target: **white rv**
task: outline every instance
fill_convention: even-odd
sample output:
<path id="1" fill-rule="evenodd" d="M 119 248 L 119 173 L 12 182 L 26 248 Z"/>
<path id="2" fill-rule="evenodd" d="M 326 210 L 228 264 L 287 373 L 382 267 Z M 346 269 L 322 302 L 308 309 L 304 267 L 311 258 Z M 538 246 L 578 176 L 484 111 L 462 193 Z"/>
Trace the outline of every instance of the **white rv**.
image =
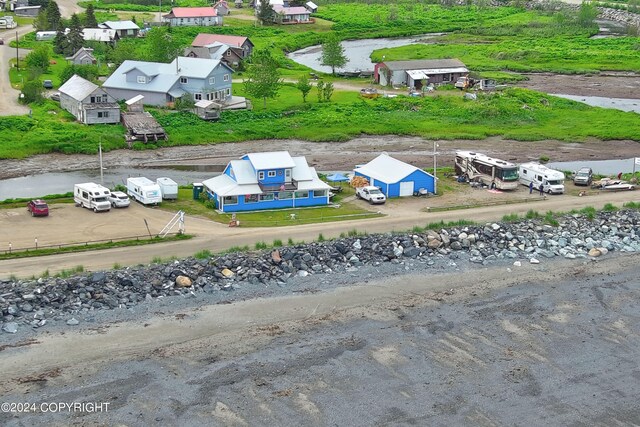
<path id="1" fill-rule="evenodd" d="M 539 191 L 540 185 L 542 185 L 544 193 L 553 194 L 560 194 L 564 193 L 564 182 L 565 176 L 563 172 L 551 169 L 543 165 L 532 162 L 519 165 L 519 180 L 522 185 L 529 186 L 532 182 L 534 191 Z"/>
<path id="2" fill-rule="evenodd" d="M 95 212 L 102 211 L 109 211 L 111 208 L 111 204 L 108 199 L 110 193 L 109 189 L 101 185 L 94 183 L 83 183 L 74 185 L 74 201 L 77 206 L 91 209 Z"/>
<path id="3" fill-rule="evenodd" d="M 161 203 L 162 199 L 161 191 L 159 185 L 145 177 L 135 177 L 127 179 L 127 194 L 144 205 L 156 204 Z"/>
<path id="4" fill-rule="evenodd" d="M 36 32 L 36 41 L 44 41 L 56 39 L 55 38 L 58 32 L 54 31 L 40 31 Z"/>
<path id="5" fill-rule="evenodd" d="M 170 178 L 162 177 L 157 179 L 156 183 L 159 185 L 161 191 L 162 199 L 171 200 L 176 200 L 178 197 L 178 184 Z"/>

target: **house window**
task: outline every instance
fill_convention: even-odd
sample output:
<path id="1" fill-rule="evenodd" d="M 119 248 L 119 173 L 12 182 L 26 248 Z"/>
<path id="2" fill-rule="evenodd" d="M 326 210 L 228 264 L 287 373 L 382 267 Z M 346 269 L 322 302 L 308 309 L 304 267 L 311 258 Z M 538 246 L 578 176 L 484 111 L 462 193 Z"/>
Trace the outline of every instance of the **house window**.
<path id="1" fill-rule="evenodd" d="M 315 198 L 322 197 L 326 197 L 327 195 L 327 190 L 314 190 L 313 193 L 313 197 L 317 197 Z"/>
<path id="2" fill-rule="evenodd" d="M 213 93 L 212 93 L 207 93 L 206 95 L 206 99 L 211 101 L 212 99 L 213 101 L 214 95 Z"/>
<path id="3" fill-rule="evenodd" d="M 145 76 L 137 76 L 137 83 L 141 83 L 142 84 L 146 83 L 146 79 Z"/>
<path id="4" fill-rule="evenodd" d="M 276 175 L 276 171 L 268 171 L 268 177 L 275 177 Z"/>
<path id="5" fill-rule="evenodd" d="M 285 169 L 285 177 L 286 181 L 290 181 L 291 179 L 291 169 Z"/>
<path id="6" fill-rule="evenodd" d="M 93 96 L 91 97 L 90 98 L 90 103 L 94 103 L 96 102 L 96 98 Z"/>
<path id="7" fill-rule="evenodd" d="M 202 100 L 202 94 L 200 93 L 195 93 L 194 96 L 194 100 L 198 101 L 201 100 Z"/>
<path id="8" fill-rule="evenodd" d="M 227 50 L 226 52 L 226 56 L 231 56 L 231 50 Z"/>
<path id="9" fill-rule="evenodd" d="M 231 91 L 228 87 L 225 91 L 226 96 L 230 96 L 230 93 Z"/>
<path id="10" fill-rule="evenodd" d="M 295 197 L 296 199 L 307 198 L 309 197 L 309 192 L 307 191 L 297 191 L 299 192 L 295 192 Z"/>
<path id="11" fill-rule="evenodd" d="M 268 194 L 264 194 L 260 195 L 260 200 L 263 201 L 273 201 L 274 199 L 274 193 L 266 193 Z"/>
<path id="12" fill-rule="evenodd" d="M 236 196 L 224 196 L 223 199 L 223 203 L 226 205 L 233 205 L 238 204 L 238 197 Z"/>
<path id="13" fill-rule="evenodd" d="M 244 198 L 245 203 L 257 203 L 259 200 L 259 195 L 255 194 L 251 195 L 245 195 Z"/>
<path id="14" fill-rule="evenodd" d="M 214 95 L 214 99 L 217 99 L 215 100 L 219 99 L 219 92 L 215 92 Z"/>
<path id="15" fill-rule="evenodd" d="M 279 192 L 278 195 L 279 200 L 283 200 L 292 199 L 293 197 L 293 192 Z"/>
<path id="16" fill-rule="evenodd" d="M 188 82 L 188 78 L 186 77 L 181 77 L 180 79 L 180 83 L 183 84 L 187 84 Z"/>
<path id="17" fill-rule="evenodd" d="M 443 82 L 450 82 L 451 80 L 451 73 L 446 73 L 448 74 L 443 74 L 442 76 Z"/>
<path id="18" fill-rule="evenodd" d="M 224 82 L 225 81 L 229 81 L 229 74 L 225 74 L 223 77 Z"/>
<path id="19" fill-rule="evenodd" d="M 265 171 L 262 171 L 258 172 L 258 179 L 260 180 L 264 180 L 265 177 L 264 172 Z"/>
<path id="20" fill-rule="evenodd" d="M 211 85 L 215 84 L 215 77 L 210 77 L 209 80 L 209 84 Z"/>
<path id="21" fill-rule="evenodd" d="M 98 112 L 98 118 L 108 118 L 109 116 L 109 112 L 107 111 L 103 112 Z"/>
<path id="22" fill-rule="evenodd" d="M 102 97 L 102 103 L 107 103 L 108 101 L 108 96 L 105 94 L 103 94 Z"/>

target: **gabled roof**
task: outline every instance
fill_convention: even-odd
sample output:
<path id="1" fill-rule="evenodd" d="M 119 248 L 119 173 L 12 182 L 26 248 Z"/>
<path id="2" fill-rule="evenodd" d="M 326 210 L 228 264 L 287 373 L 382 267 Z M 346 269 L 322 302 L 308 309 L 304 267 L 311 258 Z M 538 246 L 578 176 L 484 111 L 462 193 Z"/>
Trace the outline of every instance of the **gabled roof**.
<path id="1" fill-rule="evenodd" d="M 98 24 L 98 28 L 106 28 L 110 29 L 119 30 L 140 29 L 140 27 L 131 20 L 127 20 L 125 21 L 105 21 L 104 23 Z"/>
<path id="2" fill-rule="evenodd" d="M 309 1 L 305 3 L 305 6 L 312 9 L 316 9 L 319 7 L 316 4 L 311 1 Z"/>
<path id="3" fill-rule="evenodd" d="M 251 153 L 244 155 L 243 159 L 246 157 L 251 163 L 253 167 L 256 171 L 269 169 L 292 168 L 297 165 L 287 151 L 282 151 L 280 152 L 273 152 Z"/>
<path id="4" fill-rule="evenodd" d="M 176 98 L 180 96 L 185 92 L 177 88 L 173 88 L 180 77 L 201 78 L 205 78 L 211 74 L 216 67 L 221 66 L 228 69 L 231 74 L 233 70 L 221 61 L 203 58 L 197 58 L 179 57 L 170 64 L 127 60 L 120 65 L 102 85 L 106 88 L 129 89 L 142 90 L 146 92 L 155 92 L 168 93 Z M 125 75 L 135 69 L 139 70 L 148 76 L 154 77 L 151 81 L 146 83 L 128 82 Z"/>
<path id="5" fill-rule="evenodd" d="M 230 162 L 230 166 L 233 170 L 234 178 L 238 184 L 257 184 L 258 182 L 256 175 L 256 172 L 251 165 L 250 161 L 246 160 L 233 160 Z"/>
<path id="6" fill-rule="evenodd" d="M 357 172 L 368 177 L 387 183 L 396 183 L 416 171 L 421 169 L 396 159 L 384 153 L 383 153 L 368 163 L 354 170 Z"/>
<path id="7" fill-rule="evenodd" d="M 74 74 L 71 78 L 64 83 L 59 89 L 59 93 L 65 94 L 78 101 L 82 101 L 99 87 L 95 84 L 79 76 Z"/>
<path id="8" fill-rule="evenodd" d="M 251 194 L 262 194 L 262 191 L 257 183 L 241 185 L 236 182 L 228 176 L 224 174 L 203 181 L 203 185 L 217 194 L 223 196 L 235 196 Z"/>
<path id="9" fill-rule="evenodd" d="M 464 63 L 457 59 L 437 59 L 433 60 L 419 60 L 397 61 L 385 61 L 384 63 L 389 70 L 406 70 L 429 69 L 456 68 L 461 67 L 465 67 Z"/>
<path id="10" fill-rule="evenodd" d="M 321 180 L 319 178 L 315 168 L 309 167 L 309 171 L 311 178 L 310 180 L 302 181 L 298 181 L 298 190 L 302 191 L 303 190 L 328 190 L 332 187 L 327 184 Z"/>
<path id="11" fill-rule="evenodd" d="M 80 57 L 84 57 L 85 56 L 89 57 L 92 61 L 96 61 L 95 57 L 92 55 L 93 49 L 89 48 L 82 47 L 76 51 L 73 56 L 67 57 L 64 59 L 70 60 L 74 60 Z"/>
<path id="12" fill-rule="evenodd" d="M 217 10 L 212 7 L 176 7 L 171 10 L 170 14 L 164 15 L 164 17 L 186 18 L 203 17 L 208 17 L 217 16 Z"/>
<path id="13" fill-rule="evenodd" d="M 218 42 L 223 43 L 230 46 L 237 47 L 241 47 L 248 39 L 247 37 L 239 36 L 214 34 L 200 33 L 196 37 L 190 45 L 196 47 L 201 47 L 209 45 Z M 250 40 L 249 41 L 250 44 L 253 45 Z"/>
<path id="14" fill-rule="evenodd" d="M 292 157 L 295 164 L 295 166 L 292 170 L 292 178 L 297 181 L 307 181 L 313 179 L 313 177 L 307 162 L 306 158 L 304 156 Z"/>
<path id="15" fill-rule="evenodd" d="M 304 7 L 285 7 L 278 5 L 274 5 L 273 10 L 277 13 L 285 15 L 299 15 L 310 14 L 309 10 Z"/>

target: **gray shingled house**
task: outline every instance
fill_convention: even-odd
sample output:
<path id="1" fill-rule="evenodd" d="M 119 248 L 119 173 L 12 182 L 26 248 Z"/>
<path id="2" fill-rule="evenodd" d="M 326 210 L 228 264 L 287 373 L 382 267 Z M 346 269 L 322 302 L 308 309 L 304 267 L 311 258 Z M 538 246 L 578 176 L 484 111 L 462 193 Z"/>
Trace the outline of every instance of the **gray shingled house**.
<path id="1" fill-rule="evenodd" d="M 74 75 L 59 88 L 61 107 L 75 116 L 77 120 L 85 124 L 111 124 L 120 122 L 120 108 L 116 100 L 103 89 L 95 84 L 77 75 Z"/>

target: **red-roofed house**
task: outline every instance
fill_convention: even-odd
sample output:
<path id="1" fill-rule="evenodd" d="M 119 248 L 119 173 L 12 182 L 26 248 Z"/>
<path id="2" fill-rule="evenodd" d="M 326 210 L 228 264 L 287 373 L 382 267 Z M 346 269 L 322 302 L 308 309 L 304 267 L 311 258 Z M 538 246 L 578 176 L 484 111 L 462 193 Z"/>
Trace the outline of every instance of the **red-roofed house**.
<path id="1" fill-rule="evenodd" d="M 222 43 L 229 46 L 234 53 L 238 55 L 242 59 L 246 58 L 251 55 L 254 45 L 247 37 L 240 36 L 226 35 L 213 34 L 199 33 L 191 44 L 192 47 L 206 47 L 216 43 Z"/>
<path id="2" fill-rule="evenodd" d="M 211 26 L 222 25 L 222 16 L 218 16 L 216 9 L 212 7 L 174 7 L 169 14 L 163 15 L 163 22 L 168 23 L 172 26 Z"/>
<path id="3" fill-rule="evenodd" d="M 311 12 L 304 7 L 285 7 L 278 5 L 273 5 L 272 7 L 275 13 L 275 22 L 282 24 L 290 24 L 313 23 L 314 21 L 310 16 Z"/>

